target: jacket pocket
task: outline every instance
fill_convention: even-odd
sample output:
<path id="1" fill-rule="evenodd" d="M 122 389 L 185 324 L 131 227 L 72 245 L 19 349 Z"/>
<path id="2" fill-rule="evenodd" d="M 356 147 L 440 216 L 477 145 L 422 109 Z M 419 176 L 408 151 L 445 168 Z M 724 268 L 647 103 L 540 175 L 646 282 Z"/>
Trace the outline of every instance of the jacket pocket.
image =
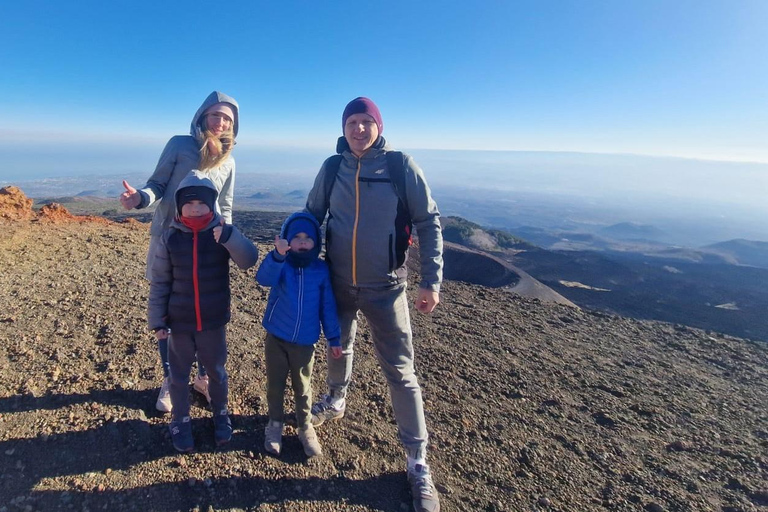
<path id="1" fill-rule="evenodd" d="M 280 298 L 277 298 L 272 306 L 271 310 L 269 314 L 268 321 L 270 322 L 272 321 L 272 317 L 280 300 Z"/>

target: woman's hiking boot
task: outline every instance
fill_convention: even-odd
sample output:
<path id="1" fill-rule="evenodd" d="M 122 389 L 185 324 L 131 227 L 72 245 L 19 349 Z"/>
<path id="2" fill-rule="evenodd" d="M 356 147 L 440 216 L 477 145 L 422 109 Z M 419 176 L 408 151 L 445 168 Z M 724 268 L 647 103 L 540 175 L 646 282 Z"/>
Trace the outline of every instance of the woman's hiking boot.
<path id="1" fill-rule="evenodd" d="M 170 377 L 165 377 L 161 386 L 159 394 L 156 403 L 156 410 L 166 413 L 171 412 L 172 406 L 170 395 Z"/>
<path id="2" fill-rule="evenodd" d="M 201 375 L 196 375 L 193 384 L 193 389 L 198 392 L 202 394 L 206 399 L 210 405 L 211 400 L 209 390 L 209 379 L 207 375 L 199 376 Z"/>

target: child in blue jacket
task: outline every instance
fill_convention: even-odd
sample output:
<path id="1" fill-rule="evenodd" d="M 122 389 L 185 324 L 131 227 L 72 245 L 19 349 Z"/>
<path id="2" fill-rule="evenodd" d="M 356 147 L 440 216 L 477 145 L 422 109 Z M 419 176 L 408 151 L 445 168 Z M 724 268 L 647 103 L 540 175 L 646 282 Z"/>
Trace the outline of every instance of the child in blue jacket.
<path id="1" fill-rule="evenodd" d="M 311 378 L 314 361 L 315 343 L 319 340 L 321 324 L 333 358 L 341 358 L 340 330 L 328 267 L 324 261 L 318 258 L 320 251 L 320 227 L 313 215 L 298 211 L 287 218 L 282 227 L 280 235 L 275 237 L 275 249 L 267 255 L 257 271 L 256 279 L 259 284 L 271 287 L 263 324 L 267 332 L 265 340 L 265 357 L 267 377 L 268 424 L 265 428 L 265 450 L 279 456 L 282 446 L 283 422 L 283 403 L 287 377 L 290 371 L 295 400 L 298 435 L 308 458 L 321 454 L 321 448 L 311 422 Z"/>

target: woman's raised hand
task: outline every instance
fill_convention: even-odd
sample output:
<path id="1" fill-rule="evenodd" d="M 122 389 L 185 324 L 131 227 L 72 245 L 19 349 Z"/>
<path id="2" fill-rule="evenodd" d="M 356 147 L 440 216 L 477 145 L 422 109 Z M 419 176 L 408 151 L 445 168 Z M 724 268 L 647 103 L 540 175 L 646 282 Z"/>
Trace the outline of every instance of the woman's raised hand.
<path id="1" fill-rule="evenodd" d="M 140 193 L 136 189 L 129 185 L 127 181 L 123 179 L 122 183 L 126 191 L 121 194 L 119 198 L 120 202 L 124 208 L 124 209 L 129 210 L 136 208 L 140 204 L 141 200 Z"/>

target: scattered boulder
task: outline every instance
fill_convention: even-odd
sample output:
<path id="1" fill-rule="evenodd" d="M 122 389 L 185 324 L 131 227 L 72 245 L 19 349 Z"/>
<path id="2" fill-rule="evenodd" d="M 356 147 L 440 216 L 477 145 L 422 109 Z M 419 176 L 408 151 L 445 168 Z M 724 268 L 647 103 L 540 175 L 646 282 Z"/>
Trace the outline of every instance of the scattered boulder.
<path id="1" fill-rule="evenodd" d="M 686 441 L 682 440 L 677 440 L 667 445 L 667 450 L 676 452 L 691 451 L 691 446 Z"/>
<path id="2" fill-rule="evenodd" d="M 55 224 L 60 223 L 72 222 L 76 220 L 76 217 L 69 212 L 65 207 L 57 203 L 51 203 L 45 205 L 40 209 L 39 218 L 42 222 L 53 223 Z"/>

